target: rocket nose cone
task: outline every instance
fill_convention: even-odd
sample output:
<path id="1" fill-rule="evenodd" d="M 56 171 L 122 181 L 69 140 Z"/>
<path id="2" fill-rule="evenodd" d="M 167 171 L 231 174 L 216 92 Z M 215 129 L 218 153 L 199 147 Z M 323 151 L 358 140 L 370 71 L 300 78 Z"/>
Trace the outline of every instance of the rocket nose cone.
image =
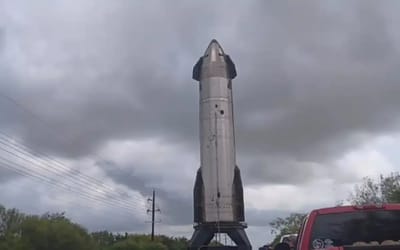
<path id="1" fill-rule="evenodd" d="M 223 60 L 224 52 L 222 48 L 217 41 L 218 40 L 213 39 L 210 43 L 208 47 L 205 52 L 204 57 L 208 57 L 210 61 L 216 61 Z"/>
<path id="2" fill-rule="evenodd" d="M 237 73 L 236 72 L 235 66 L 229 55 L 226 55 L 223 50 L 219 43 L 214 39 L 213 39 L 208 46 L 204 54 L 193 67 L 192 78 L 198 81 L 200 81 L 203 76 L 206 77 L 216 76 L 225 77 L 232 79 L 236 77 Z"/>

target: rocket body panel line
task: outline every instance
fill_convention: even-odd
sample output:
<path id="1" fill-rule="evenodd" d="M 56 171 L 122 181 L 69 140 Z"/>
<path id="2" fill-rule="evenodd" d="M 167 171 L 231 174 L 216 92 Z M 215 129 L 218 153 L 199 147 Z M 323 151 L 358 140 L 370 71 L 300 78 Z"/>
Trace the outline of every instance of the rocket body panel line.
<path id="1" fill-rule="evenodd" d="M 205 98 L 200 101 L 201 104 L 207 102 L 229 102 L 229 99 L 224 97 L 212 97 L 208 98 Z"/>

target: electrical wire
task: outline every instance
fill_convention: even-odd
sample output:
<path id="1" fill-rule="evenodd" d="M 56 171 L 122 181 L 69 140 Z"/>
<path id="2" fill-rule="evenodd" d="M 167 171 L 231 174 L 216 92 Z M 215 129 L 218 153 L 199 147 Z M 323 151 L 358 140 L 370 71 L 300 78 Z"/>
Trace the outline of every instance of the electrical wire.
<path id="1" fill-rule="evenodd" d="M 95 199 L 86 197 L 86 199 L 97 204 L 101 204 L 103 207 L 112 208 L 112 212 L 123 216 L 127 219 L 132 219 L 131 214 L 132 216 L 132 211 L 130 208 L 129 210 L 124 208 L 109 204 L 110 203 L 105 203 L 102 201 Z M 16 168 L 4 163 L 5 162 L 0 162 L 0 167 L 7 169 L 16 173 L 19 175 L 34 179 L 36 181 L 38 180 L 47 182 L 48 180 L 40 176 L 35 175 L 26 171 L 20 170 Z M 93 206 L 85 205 L 86 203 L 79 202 L 75 199 L 68 202 L 73 202 L 75 206 L 80 206 L 80 207 L 84 206 L 89 208 L 93 208 Z M 53 181 L 50 185 L 61 190 L 65 191 L 65 188 L 58 185 L 53 185 Z M 58 198 L 55 199 L 59 199 L 59 196 Z"/>
<path id="2" fill-rule="evenodd" d="M 73 182 L 78 185 L 85 185 L 86 188 L 95 189 L 96 191 L 104 193 L 106 195 L 115 196 L 115 192 L 106 191 L 99 188 L 104 186 L 103 185 L 95 184 L 88 180 L 84 178 L 76 178 L 77 176 L 72 173 L 73 169 L 66 167 L 60 167 L 55 164 L 54 165 L 39 156 L 34 157 L 31 154 L 15 144 L 11 144 L 3 140 L 0 134 L 0 149 L 17 158 L 26 161 L 30 163 L 37 164 L 44 170 L 49 171 L 63 178 L 69 178 Z M 140 199 L 136 197 L 129 196 L 127 197 L 133 199 L 139 202 L 143 202 L 145 199 Z M 125 200 L 122 200 L 121 196 L 126 194 L 119 193 L 116 199 L 129 203 Z M 65 172 L 59 172 L 60 168 Z M 10 152 L 10 148 L 15 152 Z M 3 146 L 10 147 L 7 149 Z M 81 182 L 83 179 L 84 183 Z"/>
<path id="3" fill-rule="evenodd" d="M 22 143 L 17 141 L 16 139 L 4 132 L 0 131 L 0 139 L 2 138 L 8 143 L 12 144 L 22 150 L 26 151 L 26 153 L 39 158 L 46 161 L 51 162 L 53 166 L 57 165 L 60 169 L 68 170 L 68 172 L 74 172 L 74 174 L 81 176 L 81 178 L 91 182 L 94 182 L 99 185 L 113 192 L 117 192 L 119 191 L 114 189 L 114 188 L 107 185 L 102 181 L 94 177 L 85 174 L 78 170 L 70 168 L 63 163 L 59 161 L 44 153 L 36 151 L 33 150 Z M 125 192 L 118 192 L 122 195 L 126 195 Z M 138 196 L 135 197 L 138 198 L 142 199 L 142 197 Z M 133 197 L 128 197 L 131 198 Z"/>
<path id="4" fill-rule="evenodd" d="M 45 154 L 34 151 L 28 147 L 22 144 L 18 144 L 9 136 L 7 134 L 0 131 L 1 134 L 3 134 L 3 139 L 6 138 L 9 144 L 8 145 L 12 144 L 17 145 L 18 150 L 25 150 L 28 154 L 32 155 L 31 158 L 38 157 L 43 163 L 43 161 L 49 164 L 54 168 L 59 169 L 66 170 L 72 178 L 72 174 L 79 176 L 79 180 L 83 180 L 87 183 L 96 183 L 104 189 L 109 190 L 110 193 L 115 194 L 116 190 L 113 188 L 105 184 L 100 180 L 93 177 L 85 174 L 78 170 L 72 169 L 67 167 L 62 163 L 56 160 Z M 0 92 L 0 96 L 1 96 L 9 101 L 25 112 L 45 125 L 49 124 L 39 116 L 33 112 L 28 108 L 9 96 L 4 93 Z M 138 204 L 145 206 L 141 201 L 143 201 L 143 197 L 138 196 L 140 195 L 131 196 L 130 197 L 128 193 L 128 198 L 138 201 Z M 118 195 L 121 197 L 126 195 L 126 192 L 119 192 L 117 191 Z M 60 136 L 60 133 L 54 133 L 54 130 L 48 130 L 56 136 Z M 104 158 L 99 156 L 98 154 L 94 154 L 97 158 L 104 161 Z M 28 177 L 32 178 L 32 174 L 27 173 L 25 172 Z M 85 196 L 82 192 L 78 192 L 78 195 Z M 113 207 L 116 203 L 111 203 Z M 10 170 L 17 171 L 15 168 Z M 105 200 L 99 201 L 105 203 Z M 129 204 L 128 201 L 125 205 Z M 21 170 L 18 170 L 21 174 Z M 70 188 L 66 189 L 70 191 Z M 50 185 L 55 185 L 54 183 Z M 106 204 L 108 201 L 106 199 Z"/>
<path id="5" fill-rule="evenodd" d="M 55 131 L 53 127 L 46 121 L 34 112 L 13 98 L 3 92 L 0 91 L 0 97 L 2 97 L 6 100 L 18 107 L 19 109 L 28 114 L 33 118 L 37 120 L 50 129 L 50 130 L 47 131 L 50 132 L 55 136 L 60 138 L 60 133 L 55 133 Z M 85 178 L 88 178 L 98 183 L 101 183 L 101 185 L 106 186 L 102 181 L 90 176 L 86 176 Z M 99 155 L 100 154 L 93 153 L 94 156 L 99 159 L 105 162 L 104 158 Z M 6 135 L 6 133 L 0 131 L 1 134 Z M 78 170 L 77 173 L 81 173 Z M 112 190 L 115 192 L 114 188 Z M 125 195 L 125 193 L 122 194 Z"/>
<path id="6" fill-rule="evenodd" d="M 41 175 L 36 172 L 30 171 L 23 166 L 18 164 L 16 164 L 6 158 L 0 157 L 0 166 L 4 168 L 8 169 L 26 177 L 31 178 L 45 182 L 50 185 L 64 190 L 65 191 L 72 192 L 82 197 L 92 201 L 97 201 L 102 203 L 107 204 L 115 208 L 121 208 L 130 211 L 135 210 L 139 212 L 143 212 L 143 210 L 137 208 L 124 205 L 125 204 L 116 203 L 102 197 L 97 197 L 83 192 L 75 187 L 58 181 L 58 180 L 50 178 L 51 177 Z"/>
<path id="7" fill-rule="evenodd" d="M 61 186 L 65 188 L 65 190 L 84 195 L 94 197 L 94 198 L 108 201 L 110 200 L 114 202 L 120 206 L 125 208 L 134 209 L 138 210 L 138 207 L 133 205 L 128 205 L 117 201 L 112 199 L 107 199 L 107 198 L 103 196 L 93 195 L 89 195 L 86 190 L 86 192 L 81 192 L 86 189 L 83 188 L 85 187 L 80 187 L 80 188 L 73 185 L 69 185 L 66 183 L 60 181 L 60 180 L 41 174 L 40 172 L 34 171 L 23 166 L 24 165 L 15 164 L 15 162 L 14 162 L 2 157 L 0 157 L 0 158 L 3 162 L 3 164 L 7 164 L 8 168 L 10 168 L 13 166 L 17 166 L 19 171 L 25 171 L 26 173 L 30 173 L 35 174 L 36 177 L 39 178 L 49 184 L 54 184 L 58 186 Z M 97 194 L 99 193 L 93 192 Z"/>

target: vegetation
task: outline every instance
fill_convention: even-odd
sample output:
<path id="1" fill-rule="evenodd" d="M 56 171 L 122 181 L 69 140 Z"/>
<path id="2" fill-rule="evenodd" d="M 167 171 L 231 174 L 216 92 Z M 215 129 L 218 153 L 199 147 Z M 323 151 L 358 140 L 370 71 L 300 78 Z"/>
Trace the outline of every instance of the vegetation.
<path id="1" fill-rule="evenodd" d="M 376 181 L 369 177 L 365 177 L 361 185 L 356 185 L 348 200 L 355 205 L 361 205 L 379 203 L 400 203 L 400 173 L 396 172 L 386 176 L 381 175 L 378 181 Z"/>
<path id="2" fill-rule="evenodd" d="M 279 242 L 281 237 L 286 234 L 291 234 L 296 233 L 299 231 L 301 224 L 305 218 L 306 214 L 302 213 L 293 213 L 288 216 L 284 218 L 279 217 L 274 220 L 268 224 L 272 227 L 271 233 L 275 235 L 275 237 L 271 244 L 275 245 Z"/>
<path id="3" fill-rule="evenodd" d="M 0 249 L 3 250 L 104 250 L 181 250 L 186 249 L 188 241 L 184 238 L 172 238 L 165 236 L 156 236 L 152 242 L 149 235 L 143 235 L 115 234 L 105 231 L 90 233 L 85 229 L 79 225 L 72 222 L 62 214 L 50 214 L 50 213 L 40 216 L 30 215 L 26 215 L 15 209 L 7 209 L 0 205 Z"/>

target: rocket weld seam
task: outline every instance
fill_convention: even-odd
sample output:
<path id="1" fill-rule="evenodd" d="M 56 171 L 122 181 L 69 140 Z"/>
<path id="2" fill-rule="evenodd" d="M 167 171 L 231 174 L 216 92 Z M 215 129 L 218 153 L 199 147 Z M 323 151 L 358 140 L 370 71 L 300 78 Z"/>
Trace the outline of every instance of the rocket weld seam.
<path id="1" fill-rule="evenodd" d="M 229 99 L 224 97 L 210 97 L 212 98 L 207 98 L 201 99 L 201 101 L 199 102 L 203 103 L 209 101 L 224 101 L 229 102 Z"/>
<path id="2" fill-rule="evenodd" d="M 219 226 L 220 218 L 220 197 L 219 178 L 219 171 L 218 167 L 216 168 L 217 180 L 217 198 L 216 202 L 217 208 L 217 225 L 218 235 L 220 232 L 220 224 Z M 217 166 L 219 165 L 218 158 L 218 134 L 217 117 L 218 117 L 216 112 L 214 113 L 215 119 L 215 146 L 216 164 Z"/>
<path id="3" fill-rule="evenodd" d="M 228 120 L 229 117 L 230 119 L 230 116 L 224 115 L 224 117 L 218 117 L 217 120 Z M 214 120 L 214 118 L 210 118 L 209 116 L 206 116 L 202 117 L 202 119 L 203 121 L 208 120 Z"/>

